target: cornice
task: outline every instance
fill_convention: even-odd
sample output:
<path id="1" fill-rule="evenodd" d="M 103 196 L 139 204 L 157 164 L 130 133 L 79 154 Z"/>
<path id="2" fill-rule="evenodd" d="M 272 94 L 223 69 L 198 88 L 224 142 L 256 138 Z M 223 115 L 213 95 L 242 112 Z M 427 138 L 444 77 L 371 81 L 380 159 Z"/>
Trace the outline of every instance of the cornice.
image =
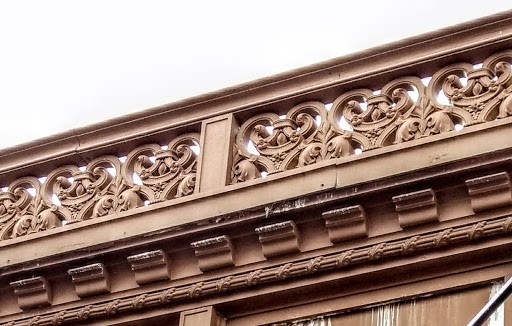
<path id="1" fill-rule="evenodd" d="M 301 98 L 320 98 L 328 102 L 335 98 L 327 90 L 336 88 L 338 91 L 349 85 L 354 88 L 360 85 L 371 87 L 402 74 L 428 75 L 441 66 L 458 61 L 477 61 L 492 53 L 512 46 L 512 10 L 472 21 L 362 51 L 284 73 L 142 111 L 23 144 L 0 150 L 0 180 L 5 184 L 22 175 L 28 167 L 36 174 L 42 174 L 62 164 L 86 162 L 92 157 L 111 152 L 115 147 L 117 151 L 128 151 L 130 147 L 152 140 L 179 127 L 194 130 L 200 121 L 215 116 L 236 111 L 251 110 L 263 106 L 271 106 L 275 103 L 296 103 Z"/>
<path id="2" fill-rule="evenodd" d="M 382 242 L 369 246 L 356 247 L 338 252 L 325 255 L 321 255 L 306 259 L 300 259 L 267 268 L 256 269 L 240 273 L 236 273 L 219 278 L 207 279 L 197 282 L 115 299 L 99 303 L 84 305 L 76 308 L 60 310 L 30 318 L 24 318 L 11 321 L 1 324 L 10 326 L 19 325 L 60 325 L 138 311 L 199 298 L 206 297 L 267 284 L 282 282 L 289 280 L 346 268 L 360 266 L 399 257 L 408 257 L 418 254 L 440 250 L 446 250 L 477 241 L 481 242 L 509 234 L 512 230 L 512 215 L 498 218 L 482 220 L 458 226 L 445 228 L 434 232 L 426 232 L 403 238 L 386 242 Z"/>
<path id="3" fill-rule="evenodd" d="M 172 201 L 159 203 L 146 208 L 115 214 L 13 239 L 3 241 L 0 249 L 2 253 L 2 269 L 0 276 L 7 277 L 21 271 L 35 270 L 55 265 L 81 260 L 92 254 L 100 255 L 125 250 L 132 250 L 140 246 L 151 246 L 182 236 L 212 232 L 220 228 L 230 228 L 250 222 L 270 218 L 277 218 L 283 214 L 297 213 L 301 211 L 334 204 L 348 202 L 362 197 L 411 185 L 420 182 L 433 182 L 442 178 L 456 178 L 463 183 L 467 178 L 463 175 L 476 176 L 500 169 L 507 170 L 512 163 L 511 149 L 504 150 L 457 160 L 452 162 L 396 174 L 391 178 L 372 178 L 347 185 L 347 176 L 365 176 L 355 171 L 361 171 L 357 165 L 352 172 L 344 173 L 340 185 L 327 185 L 335 180 L 336 175 L 331 173 L 332 166 L 309 169 L 305 175 L 317 183 L 326 183 L 322 187 L 312 188 L 309 192 L 302 188 L 297 192 L 290 193 L 287 189 L 296 190 L 289 185 L 297 183 L 297 178 L 304 175 L 303 171 L 293 170 L 245 183 L 226 187 L 226 193 L 208 193 L 201 195 L 194 195 Z M 111 239 L 114 232 L 126 230 L 122 225 L 128 225 L 143 217 L 143 221 L 171 221 L 160 217 L 170 215 L 183 217 L 179 223 L 160 227 L 156 230 L 139 235 L 126 236 L 114 242 L 97 243 L 85 251 L 75 249 L 68 252 L 61 247 L 63 242 L 72 245 L 73 241 L 86 238 L 83 232 L 108 233 Z M 230 207 L 235 210 L 216 214 L 210 209 L 217 201 L 234 203 L 233 199 L 242 196 L 249 197 L 265 193 L 273 200 L 258 205 L 250 202 L 240 206 Z M 50 255 L 39 253 L 34 257 L 33 246 L 56 246 L 59 251 Z M 198 212 L 201 218 L 185 221 L 183 213 Z M 19 253 L 30 254 L 30 259 L 20 258 Z M 375 161 L 376 166 L 382 161 L 377 155 Z M 421 146 L 420 150 L 428 150 L 428 147 Z M 430 144 L 442 146 L 438 141 Z M 383 155 L 395 155 L 383 151 Z M 368 154 L 378 154 L 378 150 Z M 308 180 L 305 184 L 314 184 Z M 206 206 L 206 212 L 200 208 Z M 213 215 L 201 215 L 205 212 Z M 498 130 L 492 127 L 490 131 Z"/>

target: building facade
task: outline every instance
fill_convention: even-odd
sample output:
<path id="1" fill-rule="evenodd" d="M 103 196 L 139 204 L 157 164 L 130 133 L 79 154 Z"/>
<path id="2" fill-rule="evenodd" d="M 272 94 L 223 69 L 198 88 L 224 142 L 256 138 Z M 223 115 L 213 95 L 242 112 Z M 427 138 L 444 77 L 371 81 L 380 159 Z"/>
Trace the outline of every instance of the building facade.
<path id="1" fill-rule="evenodd" d="M 182 326 L 309 325 L 466 325 L 512 273 L 512 186 L 509 175 L 512 170 L 512 12 L 506 12 L 304 68 L 101 123 L 0 151 L 0 183 L 4 188 L 0 195 L 0 325 L 178 325 Z M 512 325 L 512 299 L 494 313 L 490 325 Z"/>

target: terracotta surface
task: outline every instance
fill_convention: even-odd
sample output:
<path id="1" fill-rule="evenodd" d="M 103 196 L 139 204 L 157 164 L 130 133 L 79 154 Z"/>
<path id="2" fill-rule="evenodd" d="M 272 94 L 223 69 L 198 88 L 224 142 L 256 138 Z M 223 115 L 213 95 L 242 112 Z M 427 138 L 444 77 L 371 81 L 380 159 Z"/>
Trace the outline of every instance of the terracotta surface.
<path id="1" fill-rule="evenodd" d="M 474 315 L 512 270 L 512 193 L 510 179 L 512 168 L 512 67 L 512 12 L 506 12 L 261 80 L 204 95 L 0 151 L 0 184 L 8 188 L 0 193 L 0 325 L 207 325 L 211 326 L 282 325 L 462 325 Z M 499 325 L 512 325 L 509 300 Z M 439 102 L 440 92 L 449 102 Z"/>

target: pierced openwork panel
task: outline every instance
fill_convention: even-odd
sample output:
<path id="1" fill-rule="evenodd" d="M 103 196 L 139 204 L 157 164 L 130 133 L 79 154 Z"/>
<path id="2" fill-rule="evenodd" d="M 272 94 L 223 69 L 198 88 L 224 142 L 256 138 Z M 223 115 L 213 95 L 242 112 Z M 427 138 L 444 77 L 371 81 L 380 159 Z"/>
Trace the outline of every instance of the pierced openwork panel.
<path id="1" fill-rule="evenodd" d="M 131 151 L 124 160 L 110 154 L 93 160 L 84 167 L 69 165 L 57 168 L 44 178 L 26 177 L 17 180 L 0 192 L 0 239 L 3 240 L 58 227 L 68 223 L 72 223 L 132 209 L 146 205 L 192 194 L 195 190 L 195 182 L 197 166 L 197 155 L 194 149 L 198 147 L 199 135 L 190 133 L 178 137 L 165 146 L 149 144 L 138 147 Z"/>
<path id="2" fill-rule="evenodd" d="M 319 102 L 307 102 L 291 108 L 284 117 L 272 112 L 259 114 L 243 122 L 236 138 L 232 171 L 232 184 L 258 178 L 263 175 L 280 172 L 330 159 L 343 157 L 361 152 L 411 141 L 442 133 L 456 131 L 468 126 L 504 118 L 512 115 L 512 72 L 511 67 L 512 51 L 504 51 L 488 58 L 481 64 L 459 63 L 442 68 L 431 77 L 422 79 L 416 76 L 406 76 L 390 81 L 379 90 L 355 89 L 342 94 L 329 105 Z"/>

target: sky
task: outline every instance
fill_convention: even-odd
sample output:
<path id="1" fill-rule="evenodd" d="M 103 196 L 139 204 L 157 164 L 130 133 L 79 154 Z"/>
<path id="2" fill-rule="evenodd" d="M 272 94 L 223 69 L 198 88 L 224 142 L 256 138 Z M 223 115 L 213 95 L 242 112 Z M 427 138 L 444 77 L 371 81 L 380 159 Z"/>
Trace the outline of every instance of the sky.
<path id="1" fill-rule="evenodd" d="M 2 115 L 0 149 L 71 129 L 289 70 L 452 25 L 512 8 L 510 0 L 488 1 L 350 1 L 266 1 L 169 1 L 91 0 L 85 1 L 62 0 L 0 0 L 0 111 Z"/>

